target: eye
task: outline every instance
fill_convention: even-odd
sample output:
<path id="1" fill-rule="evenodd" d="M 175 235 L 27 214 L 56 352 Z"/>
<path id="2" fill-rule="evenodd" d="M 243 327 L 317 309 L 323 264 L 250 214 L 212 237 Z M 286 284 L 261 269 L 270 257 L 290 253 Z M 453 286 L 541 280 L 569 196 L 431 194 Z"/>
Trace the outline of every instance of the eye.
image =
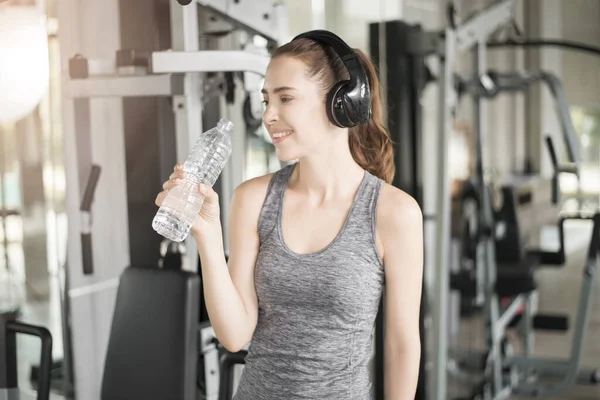
<path id="1" fill-rule="evenodd" d="M 292 99 L 291 97 L 282 97 L 281 100 L 282 103 L 288 103 L 293 100 Z"/>
<path id="2" fill-rule="evenodd" d="M 267 101 L 266 99 L 262 101 L 262 104 L 267 105 L 268 103 L 268 99 Z"/>

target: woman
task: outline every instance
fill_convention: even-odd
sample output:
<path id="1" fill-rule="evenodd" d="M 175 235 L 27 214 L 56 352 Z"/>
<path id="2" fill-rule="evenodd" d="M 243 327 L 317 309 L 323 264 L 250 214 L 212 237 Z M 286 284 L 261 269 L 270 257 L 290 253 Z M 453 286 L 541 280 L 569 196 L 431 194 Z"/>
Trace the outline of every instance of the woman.
<path id="1" fill-rule="evenodd" d="M 280 160 L 297 162 L 274 173 L 246 181 L 236 189 L 232 199 L 230 225 L 230 258 L 227 266 L 224 256 L 218 197 L 212 189 L 201 185 L 199 189 L 206 199 L 192 231 L 201 258 L 204 292 L 208 314 L 218 339 L 229 351 L 236 352 L 250 343 L 245 367 L 235 396 L 235 400 L 266 399 L 371 399 L 371 386 L 368 365 L 372 352 L 374 324 L 385 280 L 385 399 L 414 400 L 420 359 L 419 316 L 423 260 L 422 215 L 419 206 L 409 195 L 390 185 L 394 174 L 393 151 L 389 136 L 383 125 L 378 79 L 371 61 L 359 50 L 353 52 L 336 35 L 323 31 L 313 32 L 298 37 L 275 51 L 265 76 L 263 121 L 272 138 Z M 182 166 L 177 166 L 155 201 L 160 206 L 167 192 L 183 178 Z M 336 101 L 337 83 L 349 80 L 351 86 L 342 86 Z"/>

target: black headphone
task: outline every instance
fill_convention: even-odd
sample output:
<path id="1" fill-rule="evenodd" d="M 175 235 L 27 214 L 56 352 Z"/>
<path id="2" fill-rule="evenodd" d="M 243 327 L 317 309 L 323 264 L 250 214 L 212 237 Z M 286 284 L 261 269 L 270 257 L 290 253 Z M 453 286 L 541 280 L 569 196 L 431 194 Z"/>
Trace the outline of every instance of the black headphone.
<path id="1" fill-rule="evenodd" d="M 366 73 L 361 64 L 358 55 L 341 38 L 331 32 L 324 30 L 312 30 L 296 36 L 292 41 L 297 39 L 304 38 L 311 39 L 328 46 L 338 55 L 345 66 L 350 76 L 349 80 L 341 81 L 335 84 L 327 95 L 326 106 L 327 115 L 332 123 L 343 128 L 349 128 L 368 121 L 371 117 L 371 96 L 368 78 Z"/>

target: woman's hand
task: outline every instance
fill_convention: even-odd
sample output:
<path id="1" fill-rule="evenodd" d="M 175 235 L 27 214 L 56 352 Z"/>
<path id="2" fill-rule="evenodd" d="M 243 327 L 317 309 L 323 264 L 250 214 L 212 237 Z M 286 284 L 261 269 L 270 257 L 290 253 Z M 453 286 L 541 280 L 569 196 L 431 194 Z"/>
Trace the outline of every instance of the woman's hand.
<path id="1" fill-rule="evenodd" d="M 198 193 L 205 198 L 204 199 L 201 209 L 191 229 L 191 232 L 196 238 L 203 233 L 212 233 L 215 228 L 220 228 L 221 224 L 220 219 L 220 208 L 218 194 L 209 186 L 201 184 L 197 186 Z M 175 187 L 181 185 L 184 181 L 185 177 L 185 173 L 182 165 L 177 164 L 174 168 L 174 172 L 170 175 L 168 180 L 163 183 L 163 191 L 158 194 L 155 201 L 156 205 L 160 207 L 170 191 Z"/>

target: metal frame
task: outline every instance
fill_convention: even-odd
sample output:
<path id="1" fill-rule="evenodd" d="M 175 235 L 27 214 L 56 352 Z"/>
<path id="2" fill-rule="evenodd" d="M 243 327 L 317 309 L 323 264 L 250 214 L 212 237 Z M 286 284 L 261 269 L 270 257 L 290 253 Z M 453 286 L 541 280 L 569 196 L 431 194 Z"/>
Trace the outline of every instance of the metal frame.
<path id="1" fill-rule="evenodd" d="M 128 97 L 163 96 L 169 96 L 180 95 L 184 93 L 183 76 L 173 75 L 151 75 L 147 76 L 105 76 L 91 77 L 87 79 L 82 79 L 70 80 L 66 82 L 65 95 L 71 98 Z"/>
<path id="2" fill-rule="evenodd" d="M 206 322 L 201 324 L 199 331 L 199 350 L 203 357 L 204 371 L 204 377 L 206 400 L 217 400 L 219 393 L 220 372 L 219 363 L 219 349 L 217 345 L 217 340 L 216 335 L 210 323 Z"/>
<path id="3" fill-rule="evenodd" d="M 288 33 L 287 29 L 288 25 L 285 5 L 279 2 L 273 3 L 272 1 L 264 0 L 243 1 L 235 0 L 178 0 L 180 4 L 187 7 L 192 6 L 197 3 L 216 13 L 232 24 L 242 29 L 259 35 L 274 43 L 280 43 L 288 41 Z"/>
<path id="4" fill-rule="evenodd" d="M 520 295 L 506 308 L 490 333 L 490 341 L 501 343 L 507 325 L 521 305 L 525 304 L 525 312 L 520 324 L 520 336 L 525 348 L 525 356 L 515 356 L 511 354 L 502 354 L 497 360 L 502 368 L 510 370 L 509 374 L 502 373 L 502 382 L 500 386 L 488 388 L 484 393 L 475 393 L 491 399 L 498 399 L 513 395 L 543 397 L 559 397 L 574 384 L 592 385 L 600 384 L 600 368 L 581 368 L 581 358 L 584 340 L 589 321 L 592 293 L 597 266 L 600 259 L 600 212 L 578 212 L 580 213 L 563 214 L 558 222 L 562 250 L 564 246 L 563 224 L 568 220 L 587 220 L 593 223 L 592 234 L 584 266 L 575 326 L 572 336 L 570 356 L 566 359 L 532 358 L 533 341 L 532 310 L 532 294 Z M 469 379 L 473 382 L 479 381 L 455 366 L 461 362 L 476 370 L 486 367 L 480 361 L 490 353 L 472 352 L 462 352 L 454 349 L 450 354 L 452 360 L 450 372 L 457 377 Z M 543 382 L 541 378 L 551 378 L 559 382 L 551 383 Z M 475 372 L 474 376 L 480 376 Z"/>
<path id="5" fill-rule="evenodd" d="M 425 56 L 432 54 L 443 53 L 444 43 L 439 40 L 441 36 L 437 33 L 423 32 L 420 26 L 415 26 L 400 20 L 370 23 L 370 50 L 378 69 L 382 74 L 386 71 L 394 71 L 387 75 L 387 101 L 386 126 L 390 127 L 391 138 L 394 145 L 394 160 L 396 171 L 392 184 L 409 194 L 425 209 L 423 194 L 425 183 L 422 178 L 424 173 L 421 149 L 423 145 L 421 106 L 420 98 L 423 90 L 431 78 L 425 67 Z M 428 346 L 431 341 L 430 332 L 426 327 L 428 293 L 432 292 L 428 284 L 431 273 L 430 269 L 424 269 L 420 310 L 420 334 L 421 356 L 416 394 L 416 399 L 423 399 L 432 387 L 426 383 Z M 385 305 L 382 297 L 376 321 L 375 333 L 374 398 L 378 400 L 385 398 L 384 387 L 385 351 L 384 347 L 385 313 Z M 376 58 L 381 54 L 386 54 L 386 57 Z M 426 221 L 426 228 L 431 222 Z M 426 244 L 432 241 L 426 240 Z"/>
<path id="6" fill-rule="evenodd" d="M 209 322 L 205 322 L 200 324 L 199 333 L 199 348 L 204 360 L 205 389 L 206 395 L 205 400 L 217 400 L 223 398 L 224 394 L 231 393 L 237 386 L 236 377 L 231 370 L 223 371 L 223 359 L 232 356 L 234 353 L 229 352 L 220 345 L 213 329 Z M 236 354 L 243 354 L 247 353 L 249 345 L 247 345 Z M 221 372 L 225 372 L 227 387 L 223 388 L 224 378 Z M 242 360 L 238 360 L 231 364 L 241 364 Z"/>
<path id="7" fill-rule="evenodd" d="M 431 248 L 426 248 L 426 261 L 431 258 L 435 268 L 431 271 L 433 283 L 431 288 L 427 288 L 427 274 L 424 274 L 423 300 L 421 306 L 421 330 L 425 329 L 426 311 L 430 312 L 432 330 L 427 336 L 422 332 L 422 354 L 431 347 L 433 358 L 422 355 L 417 397 L 441 400 L 447 398 L 448 340 L 448 324 L 447 309 L 449 297 L 450 217 L 450 180 L 448 174 L 448 147 L 452 126 L 452 116 L 456 102 L 453 67 L 457 55 L 478 45 L 481 50 L 480 65 L 485 54 L 485 42 L 492 33 L 512 20 L 515 7 L 515 0 L 503 0 L 492 5 L 460 26 L 456 24 L 452 8 L 448 9 L 450 20 L 444 32 L 423 32 L 418 28 L 398 24 L 393 21 L 386 23 L 385 31 L 399 35 L 392 42 L 386 36 L 386 54 L 401 53 L 409 59 L 387 56 L 385 68 L 400 69 L 400 74 L 424 73 L 423 57 L 432 54 L 439 56 L 439 113 L 436 142 L 435 172 L 437 187 L 431 192 L 421 186 L 421 170 L 424 166 L 418 151 L 411 153 L 411 149 L 420 148 L 418 111 L 412 108 L 419 102 L 420 84 L 426 84 L 427 78 L 420 76 L 413 82 L 407 85 L 417 85 L 407 90 L 405 82 L 388 82 L 388 96 L 392 96 L 391 105 L 400 108 L 392 112 L 389 125 L 400 131 L 400 137 L 393 136 L 393 140 L 399 144 L 395 185 L 408 192 L 421 203 L 435 203 L 434 216 L 425 220 L 425 233 L 433 231 L 435 236 Z M 383 361 L 382 334 L 383 322 L 377 324 L 376 372 L 382 375 Z M 372 24 L 370 28 L 371 36 L 371 54 L 379 54 L 379 24 Z M 383 377 L 377 376 L 375 396 L 383 399 Z M 479 70 L 475 69 L 475 77 L 479 77 Z M 431 339 L 432 345 L 423 343 Z M 426 299 L 428 293 L 436 294 Z"/>
<path id="8" fill-rule="evenodd" d="M 448 146 L 451 129 L 452 110 L 455 106 L 456 99 L 453 95 L 453 64 L 456 56 L 465 51 L 474 49 L 474 61 L 473 78 L 479 81 L 485 68 L 486 48 L 485 44 L 489 36 L 512 21 L 516 2 L 512 0 L 504 0 L 493 4 L 483 11 L 475 15 L 463 25 L 457 27 L 453 14 L 453 9 L 449 8 L 450 18 L 449 25 L 445 31 L 445 49 L 440 61 L 440 71 L 439 118 L 439 134 L 437 144 L 437 200 L 435 212 L 435 283 L 434 290 L 436 294 L 432 309 L 434 337 L 433 384 L 435 392 L 431 397 L 438 400 L 447 399 L 448 325 L 446 308 L 449 296 L 449 276 L 450 270 L 448 261 L 450 249 L 450 185 L 448 172 Z M 485 298 L 486 304 L 485 308 L 489 316 L 490 330 L 494 333 L 499 317 L 498 300 L 493 290 L 495 283 L 494 242 L 489 234 L 487 239 L 478 246 L 478 255 L 488 267 L 485 272 L 486 277 Z M 480 139 L 484 136 L 485 106 L 480 98 L 475 97 L 474 117 L 478 140 L 476 144 L 478 153 L 476 179 L 482 189 L 479 198 L 483 200 L 478 220 L 491 227 L 492 221 L 490 200 L 484 186 L 483 164 L 481 158 L 483 144 Z M 501 373 L 499 356 L 500 352 L 499 343 L 492 341 L 490 362 L 494 365 L 493 371 L 495 387 L 501 387 Z"/>
<path id="9" fill-rule="evenodd" d="M 513 367 L 520 372 L 525 371 L 525 376 L 529 378 L 535 377 L 534 381 L 530 379 L 523 383 L 519 382 L 512 392 L 518 395 L 531 395 L 541 397 L 553 397 L 561 395 L 575 383 L 586 384 L 600 384 L 600 369 L 580 368 L 583 342 L 589 321 L 591 303 L 595 274 L 600 256 L 600 212 L 593 213 L 589 212 L 579 212 L 577 213 L 563 214 L 558 221 L 561 240 L 561 248 L 564 248 L 564 223 L 568 220 L 587 220 L 593 222 L 592 233 L 583 270 L 580 294 L 577 310 L 577 316 L 572 340 L 571 353 L 568 359 L 562 360 L 508 356 L 504 362 L 505 366 Z M 561 378 L 557 384 L 546 384 L 539 381 L 539 377 L 548 377 Z M 528 373 L 535 370 L 535 375 Z"/>
<path id="10" fill-rule="evenodd" d="M 71 98 L 81 100 L 74 103 L 89 107 L 88 99 L 101 97 L 108 98 L 118 98 L 148 96 L 163 96 L 172 97 L 177 147 L 176 154 L 178 160 L 185 160 L 198 136 L 202 131 L 202 83 L 200 74 L 204 72 L 238 72 L 251 73 L 264 76 L 270 59 L 269 54 L 261 54 L 254 51 L 199 51 L 197 11 L 194 3 L 184 8 L 173 2 L 171 6 L 172 34 L 174 51 L 160 51 L 150 52 L 143 63 L 147 67 L 131 66 L 122 66 L 111 70 L 111 63 L 107 60 L 84 60 L 89 66 L 96 66 L 94 75 L 71 79 L 66 82 L 66 95 Z M 196 270 L 198 266 L 198 260 L 195 243 L 192 237 L 188 237 L 185 242 L 187 251 L 185 269 Z M 90 128 L 83 128 L 91 122 L 80 120 L 77 124 L 80 132 L 84 129 L 91 133 Z M 133 63 L 141 63 L 138 58 Z M 80 113 L 75 116 L 85 115 Z"/>
<path id="11" fill-rule="evenodd" d="M 451 226 L 450 215 L 450 179 L 447 173 L 448 169 L 448 146 L 452 124 L 453 96 L 453 65 L 455 53 L 455 32 L 450 27 L 445 30 L 445 42 L 444 55 L 440 60 L 440 77 L 439 110 L 437 152 L 437 199 L 435 212 L 436 218 L 435 222 L 436 228 L 434 261 L 435 265 L 435 284 L 433 288 L 434 298 L 432 305 L 433 333 L 433 350 L 434 354 L 432 369 L 433 390 L 430 398 L 439 400 L 447 399 L 447 380 L 448 346 L 447 329 L 448 325 L 446 307 L 449 295 L 449 278 L 450 230 Z"/>
<path id="12" fill-rule="evenodd" d="M 418 398 L 446 399 L 448 352 L 448 325 L 447 308 L 449 296 L 450 218 L 450 180 L 448 174 L 448 147 L 452 126 L 452 117 L 456 101 L 453 68 L 457 55 L 485 42 L 492 33 L 512 20 L 515 7 L 515 0 L 503 0 L 492 5 L 460 26 L 456 24 L 452 8 L 448 9 L 450 20 L 444 32 L 422 32 L 419 27 L 408 26 L 400 21 L 386 22 L 385 32 L 399 36 L 392 41 L 386 36 L 386 68 L 399 69 L 401 74 L 424 74 L 423 57 L 430 55 L 439 56 L 439 113 L 436 142 L 435 172 L 437 187 L 429 193 L 421 180 L 421 170 L 425 168 L 419 152 L 411 149 L 420 148 L 420 123 L 418 110 L 413 109 L 419 102 L 420 84 L 427 84 L 427 77 L 423 76 L 408 78 L 419 82 L 389 81 L 387 91 L 393 108 L 388 125 L 400 131 L 399 137 L 394 136 L 393 140 L 398 143 L 396 164 L 397 174 L 394 184 L 414 196 L 420 204 L 435 203 L 434 216 L 425 220 L 426 235 L 428 231 L 435 232 L 432 246 L 426 249 L 426 262 L 431 262 L 435 265 L 431 272 L 433 283 L 432 287 L 427 288 L 425 273 L 423 296 L 434 293 L 430 298 L 424 298 L 421 305 L 421 329 L 425 329 L 426 311 L 429 305 L 432 329 L 428 335 L 422 334 L 422 353 L 431 347 L 433 358 L 422 356 L 419 383 L 417 393 Z M 379 375 L 383 373 L 382 322 L 377 325 L 376 367 L 377 377 L 375 395 L 383 399 L 383 378 Z M 379 24 L 371 24 L 371 54 L 379 54 Z M 388 56 L 399 53 L 406 58 Z M 423 343 L 431 339 L 432 345 Z M 486 46 L 481 46 L 483 55 Z M 474 75 L 479 76 L 477 69 Z"/>
<path id="13" fill-rule="evenodd" d="M 490 194 L 485 183 L 483 166 L 484 126 L 486 119 L 485 98 L 490 94 L 485 90 L 502 89 L 502 85 L 494 88 L 486 74 L 487 38 L 503 24 L 508 24 L 512 19 L 515 4 L 510 1 L 494 3 L 483 13 L 475 16 L 462 27 L 455 30 L 456 37 L 451 37 L 452 29 L 446 30 L 446 41 L 456 39 L 457 49 L 461 51 L 473 49 L 473 68 L 472 85 L 478 89 L 471 91 L 474 102 L 474 118 L 476 130 L 476 170 L 474 179 L 479 199 L 477 220 L 479 239 L 477 246 L 477 266 L 483 266 L 483 286 L 484 314 L 486 318 L 488 350 L 484 354 L 483 379 L 474 393 L 486 399 L 502 399 L 514 394 L 536 395 L 545 397 L 559 395 L 576 381 L 578 374 L 582 342 L 588 321 L 591 296 L 591 282 L 595 271 L 600 244 L 600 213 L 592 217 L 577 215 L 570 218 L 594 219 L 594 227 L 580 295 L 579 310 L 570 360 L 561 362 L 531 358 L 532 341 L 531 326 L 532 309 L 531 294 L 516 296 L 510 305 L 501 311 L 498 295 L 495 290 L 497 275 L 494 236 L 494 225 Z M 447 252 L 448 222 L 448 208 L 444 203 L 449 197 L 446 182 L 446 172 L 447 156 L 438 156 L 439 187 L 436 214 L 438 220 L 436 248 L 437 273 L 436 292 L 439 297 L 433 312 L 435 330 L 437 334 L 435 368 L 436 399 L 445 399 L 445 382 L 446 370 L 441 363 L 447 361 L 446 327 L 443 307 L 447 299 L 448 268 L 446 264 Z M 568 112 L 568 106 L 559 81 L 554 75 L 542 73 L 539 78 L 549 84 L 555 99 L 570 157 L 573 162 L 580 161 L 579 146 Z M 526 351 L 526 357 L 511 357 L 509 348 L 503 341 L 507 326 L 522 305 L 525 305 L 525 317 L 521 327 Z M 444 75 L 441 80 L 440 108 L 442 112 L 441 121 L 445 120 L 452 105 L 446 97 L 453 53 L 447 44 L 443 62 Z M 562 372 L 562 379 L 557 385 L 547 386 L 533 378 Z M 592 383 L 595 370 L 584 373 L 585 383 Z M 438 143 L 440 152 L 445 153 L 447 144 L 443 138 Z M 449 131 L 447 127 L 441 126 L 441 137 L 445 138 Z M 495 75 L 510 80 L 513 76 Z M 513 82 L 506 85 L 509 89 L 515 86 Z M 559 222 L 561 230 L 564 220 L 564 216 Z M 504 368 L 509 370 L 507 377 Z"/>
<path id="14" fill-rule="evenodd" d="M 561 80 L 554 74 L 548 71 L 513 73 L 501 73 L 494 71 L 488 71 L 485 75 L 486 82 L 485 86 L 481 81 L 475 80 L 462 83 L 472 94 L 477 92 L 486 97 L 491 98 L 501 92 L 528 91 L 532 84 L 539 82 L 545 83 L 552 94 L 558 119 L 561 125 L 564 140 L 569 158 L 568 162 L 580 167 L 582 160 L 581 150 L 579 140 L 570 115 L 568 102 Z"/>
<path id="15" fill-rule="evenodd" d="M 523 360 L 510 357 L 503 342 L 504 333 L 521 306 L 525 305 L 525 317 L 519 326 L 527 356 L 531 356 L 533 344 L 532 323 L 535 295 L 517 295 L 510 304 L 502 309 L 495 291 L 496 271 L 492 207 L 484 179 L 483 162 L 483 132 L 486 115 L 485 100 L 499 90 L 507 90 L 514 86 L 518 89 L 525 89 L 522 84 L 506 82 L 507 76 L 486 72 L 487 39 L 500 28 L 512 23 L 515 1 L 498 1 L 458 27 L 452 15 L 453 9 L 449 9 L 450 19 L 445 32 L 424 32 L 419 28 L 397 21 L 386 22 L 386 42 L 395 42 L 386 45 L 387 55 L 384 67 L 398 75 L 410 75 L 407 79 L 390 82 L 389 92 L 391 108 L 388 125 L 392 127 L 393 140 L 400 144 L 402 155 L 396 161 L 397 175 L 395 185 L 407 191 L 421 203 L 429 204 L 435 199 L 435 216 L 429 216 L 426 211 L 425 223 L 435 232 L 434 251 L 426 253 L 435 263 L 433 274 L 433 284 L 427 291 L 436 294 L 424 302 L 429 304 L 432 325 L 429 331 L 433 343 L 422 348 L 433 350 L 433 356 L 426 360 L 430 370 L 421 369 L 419 382 L 423 389 L 417 391 L 418 399 L 447 399 L 446 372 L 459 373 L 461 377 L 472 378 L 455 367 L 463 357 L 459 354 L 449 354 L 447 333 L 448 322 L 447 311 L 449 295 L 450 221 L 450 207 L 449 180 L 447 175 L 448 157 L 447 150 L 453 112 L 457 102 L 453 65 L 458 55 L 467 51 L 473 51 L 473 75 L 466 85 L 475 102 L 474 117 L 477 134 L 477 166 L 475 182 L 481 202 L 472 221 L 484 234 L 477 251 L 479 296 L 487 318 L 489 351 L 485 353 L 484 373 L 469 382 L 476 384 L 481 383 L 481 378 L 488 382 L 486 390 L 490 398 L 502 398 L 518 390 L 517 378 Z M 421 169 L 427 160 L 421 160 L 418 151 L 421 139 L 418 110 L 411 108 L 410 101 L 418 102 L 421 88 L 413 86 L 422 84 L 422 74 L 427 75 L 423 57 L 432 54 L 440 57 L 438 82 L 440 87 L 436 167 L 436 188 L 425 188 L 421 178 Z M 568 112 L 567 103 L 558 80 L 546 75 L 543 80 L 551 86 L 567 146 L 571 148 L 568 155 L 574 161 L 579 159 L 578 146 Z M 379 54 L 379 24 L 371 24 L 371 54 Z M 376 383 L 376 396 L 382 397 L 383 383 L 378 379 Z M 539 361 L 532 359 L 532 364 L 527 366 L 526 372 Z M 502 369 L 507 365 L 510 371 L 507 376 Z M 479 354 L 474 359 L 479 362 L 483 356 Z M 425 378 L 432 381 L 421 385 Z M 583 374 L 590 380 L 589 371 Z"/>
<path id="16" fill-rule="evenodd" d="M 167 73 L 215 72 L 213 71 L 226 72 L 252 72 L 263 76 L 270 60 L 270 56 L 247 51 L 214 51 L 206 50 L 201 52 L 182 51 L 178 52 L 155 52 L 151 53 L 151 72 L 156 74 Z"/>
<path id="17" fill-rule="evenodd" d="M 455 30 L 454 34 L 454 38 L 458 52 L 462 52 L 470 50 L 483 42 L 487 41 L 488 37 L 500 28 L 507 26 L 508 23 L 514 19 L 516 3 L 514 0 L 500 0 L 492 4 L 486 9 L 481 12 L 476 14 L 457 28 L 454 19 L 454 15 L 451 15 L 450 28 Z M 448 12 L 453 13 L 452 8 Z"/>
<path id="18" fill-rule="evenodd" d="M 184 8 L 175 0 L 169 0 L 170 21 L 160 21 L 165 24 L 170 22 L 170 51 L 120 50 L 118 0 L 102 7 L 90 0 L 81 4 L 72 0 L 66 0 L 60 4 L 59 16 L 65 39 L 61 44 L 62 58 L 69 61 L 69 69 L 65 69 L 63 83 L 67 180 L 71 191 L 66 204 L 70 223 L 68 264 L 68 285 L 64 290 L 68 294 L 71 325 L 74 353 L 73 370 L 82 365 L 91 365 L 88 374 L 75 374 L 76 397 L 96 398 L 101 376 L 100 368 L 106 347 L 105 338 L 108 332 L 118 281 L 115 277 L 130 263 L 127 238 L 127 189 L 124 169 L 122 136 L 126 118 L 124 100 L 136 97 L 160 97 L 172 99 L 172 116 L 168 111 L 164 127 L 158 128 L 159 143 L 174 130 L 176 160 L 185 160 L 197 137 L 203 132 L 203 121 L 210 121 L 202 111 L 210 105 L 205 102 L 210 91 L 204 72 L 240 72 L 247 76 L 264 76 L 270 57 L 269 53 L 249 46 L 247 50 L 231 51 L 208 50 L 199 39 L 201 30 L 219 33 L 221 29 L 243 28 L 251 35 L 263 35 L 272 46 L 287 39 L 285 9 L 283 4 L 265 9 L 266 1 L 250 13 L 228 1 L 190 1 Z M 87 198 L 85 210 L 80 209 L 83 192 L 95 164 L 103 167 L 95 196 Z M 199 260 L 194 240 L 190 235 L 185 243 L 184 269 L 198 271 Z M 218 393 L 218 376 L 207 373 L 205 377 L 208 390 L 213 399 Z M 117 199 L 106 200 L 107 180 L 119 182 Z M 205 360 L 207 371 L 218 369 L 218 360 L 209 355 Z M 97 42 L 99 26 L 112 31 L 106 41 Z M 226 19 L 232 24 L 216 23 L 207 17 L 209 8 L 213 14 Z M 81 233 L 87 234 L 85 247 L 78 244 Z M 166 101 L 157 106 L 160 113 L 164 112 Z M 88 260 L 87 272 L 83 272 L 82 260 Z M 169 163 L 171 156 L 161 159 L 158 163 Z M 266 14 L 270 23 L 264 24 Z M 86 23 L 93 18 L 96 24 Z M 93 241 L 87 239 L 93 232 Z M 242 21 L 237 20 L 244 13 Z"/>
<path id="19" fill-rule="evenodd" d="M 18 386 L 17 349 L 17 339 L 16 334 L 21 334 L 39 337 L 41 342 L 38 387 L 37 385 L 37 399 L 42 400 L 48 400 L 50 397 L 51 381 L 52 357 L 52 336 L 47 328 L 23 323 L 18 320 L 18 313 L 14 311 L 8 312 L 0 312 L 0 399 L 19 399 L 21 395 Z"/>

